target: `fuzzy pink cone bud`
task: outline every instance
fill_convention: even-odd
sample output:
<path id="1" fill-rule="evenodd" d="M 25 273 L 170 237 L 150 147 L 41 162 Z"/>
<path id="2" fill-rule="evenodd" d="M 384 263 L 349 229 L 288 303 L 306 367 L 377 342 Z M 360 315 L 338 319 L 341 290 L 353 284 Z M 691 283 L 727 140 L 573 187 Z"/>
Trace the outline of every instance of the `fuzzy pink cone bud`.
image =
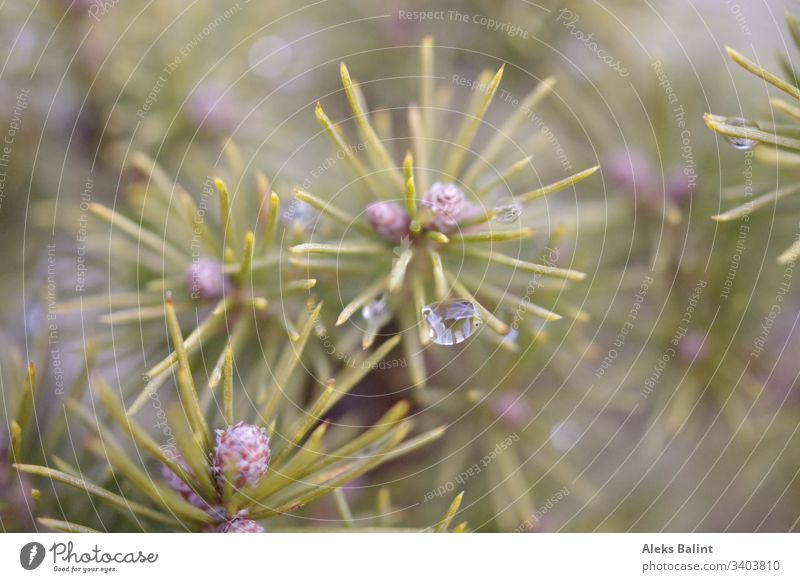
<path id="1" fill-rule="evenodd" d="M 659 188 L 657 173 L 647 156 L 639 150 L 624 150 L 616 152 L 608 157 L 603 167 L 610 180 L 614 185 L 630 194 L 637 193 L 645 198 L 652 197 Z"/>
<path id="2" fill-rule="evenodd" d="M 216 430 L 216 444 L 213 460 L 213 464 L 220 488 L 227 477 L 235 487 L 240 488 L 256 484 L 267 471 L 270 460 L 269 438 L 266 429 L 253 425 L 241 422 L 225 430 Z"/>
<path id="3" fill-rule="evenodd" d="M 462 218 L 467 205 L 463 191 L 454 184 L 436 182 L 424 196 L 423 203 L 431 210 L 434 216 L 429 225 L 437 230 L 445 233 L 451 230 Z"/>
<path id="4" fill-rule="evenodd" d="M 708 352 L 708 347 L 706 343 L 704 334 L 696 330 L 691 330 L 680 340 L 677 351 L 680 358 L 685 361 L 690 362 L 697 360 L 701 360 L 705 358 Z"/>
<path id="5" fill-rule="evenodd" d="M 265 529 L 258 523 L 252 520 L 244 518 L 236 518 L 218 525 L 215 531 L 218 533 L 264 533 Z"/>
<path id="6" fill-rule="evenodd" d="M 516 395 L 501 395 L 491 402 L 491 408 L 498 418 L 503 420 L 513 425 L 522 426 L 525 422 L 529 421 L 532 415 L 528 405 L 523 399 Z"/>
<path id="7" fill-rule="evenodd" d="M 185 281 L 189 294 L 193 299 L 208 300 L 217 300 L 222 298 L 231 287 L 231 283 L 223 270 L 222 264 L 214 259 L 202 257 L 192 261 L 185 271 Z"/>
<path id="8" fill-rule="evenodd" d="M 399 243 L 403 237 L 409 234 L 410 218 L 407 213 L 398 203 L 381 201 L 370 204 L 366 210 L 366 216 L 368 221 L 374 229 L 381 237 L 390 242 Z"/>
<path id="9" fill-rule="evenodd" d="M 236 106 L 229 91 L 229 86 L 225 83 L 211 81 L 199 84 L 189 97 L 186 109 L 189 116 L 195 124 L 211 131 L 216 132 L 228 131 L 234 126 Z"/>
<path id="10" fill-rule="evenodd" d="M 668 174 L 666 180 L 666 186 L 667 196 L 675 203 L 679 205 L 684 205 L 689 201 L 692 195 L 692 189 L 689 179 L 681 168 L 673 168 Z"/>

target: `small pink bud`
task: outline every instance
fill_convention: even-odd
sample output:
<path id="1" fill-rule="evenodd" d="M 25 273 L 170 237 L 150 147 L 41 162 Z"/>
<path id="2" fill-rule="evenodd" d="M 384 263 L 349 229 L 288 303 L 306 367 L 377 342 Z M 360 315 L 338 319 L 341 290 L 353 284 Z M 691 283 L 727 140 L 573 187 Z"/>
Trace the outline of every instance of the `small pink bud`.
<path id="1" fill-rule="evenodd" d="M 185 271 L 185 280 L 188 292 L 193 299 L 210 300 L 217 300 L 222 298 L 231 287 L 231 283 L 223 270 L 222 264 L 214 259 L 202 257 L 192 261 Z"/>
<path id="2" fill-rule="evenodd" d="M 217 526 L 215 531 L 218 533 L 264 533 L 265 529 L 258 523 L 252 520 L 244 518 L 235 518 L 229 521 L 224 522 Z"/>
<path id="3" fill-rule="evenodd" d="M 499 396 L 491 402 L 491 408 L 498 418 L 504 420 L 510 424 L 520 426 L 529 421 L 532 415 L 529 407 L 526 401 L 517 395 L 505 394 Z"/>
<path id="4" fill-rule="evenodd" d="M 375 230 L 381 237 L 390 242 L 398 243 L 409 233 L 410 219 L 407 213 L 398 203 L 381 201 L 370 204 L 366 210 L 366 216 L 368 221 Z"/>
<path id="5" fill-rule="evenodd" d="M 708 347 L 705 336 L 702 332 L 695 330 L 691 330 L 680 340 L 677 351 L 680 358 L 685 361 L 690 362 L 704 359 L 708 353 Z"/>
<path id="6" fill-rule="evenodd" d="M 235 487 L 240 488 L 255 485 L 267 471 L 270 460 L 269 438 L 266 429 L 253 425 L 241 422 L 225 430 L 216 430 L 216 444 L 213 457 L 213 465 L 220 489 L 225 479 L 229 478 Z"/>
<path id="7" fill-rule="evenodd" d="M 614 153 L 607 158 L 603 167 L 612 184 L 629 194 L 637 193 L 645 200 L 655 196 L 655 192 L 659 190 L 658 175 L 649 158 L 639 150 L 622 150 Z"/>
<path id="8" fill-rule="evenodd" d="M 188 115 L 196 125 L 214 132 L 229 131 L 236 119 L 235 114 L 237 106 L 230 91 L 228 84 L 216 81 L 208 81 L 196 86 L 189 96 L 186 109 Z"/>
<path id="9" fill-rule="evenodd" d="M 431 210 L 434 216 L 429 225 L 437 230 L 445 233 L 449 231 L 463 218 L 463 214 L 468 206 L 463 192 L 456 184 L 436 182 L 424 196 L 423 203 Z"/>
<path id="10" fill-rule="evenodd" d="M 684 174 L 684 170 L 680 168 L 674 168 L 669 171 L 666 180 L 666 190 L 668 198 L 678 205 L 683 205 L 691 199 L 693 189 L 688 176 Z"/>

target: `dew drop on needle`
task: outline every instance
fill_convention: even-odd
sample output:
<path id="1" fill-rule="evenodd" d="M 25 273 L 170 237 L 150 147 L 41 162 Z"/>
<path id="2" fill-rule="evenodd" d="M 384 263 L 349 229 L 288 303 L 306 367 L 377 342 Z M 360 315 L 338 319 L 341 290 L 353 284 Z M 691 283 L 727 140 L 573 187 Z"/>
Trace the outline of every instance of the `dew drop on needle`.
<path id="1" fill-rule="evenodd" d="M 522 214 L 522 206 L 509 196 L 498 201 L 494 208 L 495 214 L 496 212 L 495 221 L 502 224 L 510 224 L 516 222 Z"/>
<path id="2" fill-rule="evenodd" d="M 387 294 L 384 293 L 362 307 L 361 314 L 365 321 L 367 332 L 376 333 L 388 322 L 391 317 Z"/>
<path id="3" fill-rule="evenodd" d="M 736 149 L 741 150 L 750 150 L 758 144 L 758 141 L 749 138 L 730 136 L 726 136 L 727 141 Z M 730 118 L 726 120 L 727 124 L 732 126 L 750 129 L 760 129 L 756 122 L 745 118 Z"/>
<path id="4" fill-rule="evenodd" d="M 446 346 L 460 344 L 472 335 L 482 324 L 482 320 L 476 307 L 472 302 L 464 299 L 455 299 L 428 305 L 421 310 L 422 322 L 429 338 L 433 343 Z"/>

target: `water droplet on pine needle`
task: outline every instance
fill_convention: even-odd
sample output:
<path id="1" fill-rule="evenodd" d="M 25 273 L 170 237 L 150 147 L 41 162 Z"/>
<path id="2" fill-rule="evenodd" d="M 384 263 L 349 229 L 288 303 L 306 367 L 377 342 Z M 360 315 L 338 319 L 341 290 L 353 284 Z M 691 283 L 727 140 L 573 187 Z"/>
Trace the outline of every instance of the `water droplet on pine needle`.
<path id="1" fill-rule="evenodd" d="M 522 213 L 522 206 L 509 196 L 500 200 L 493 209 L 496 214 L 495 221 L 504 224 L 510 224 L 518 220 Z"/>
<path id="2" fill-rule="evenodd" d="M 756 140 L 740 137 L 730 136 L 726 136 L 727 141 L 737 150 L 750 150 L 758 144 Z M 761 129 L 756 122 L 745 118 L 730 118 L 726 120 L 726 124 L 738 127 L 756 129 Z"/>
<path id="3" fill-rule="evenodd" d="M 446 346 L 460 344 L 472 335 L 482 324 L 482 320 L 476 307 L 472 302 L 464 299 L 455 299 L 425 306 L 422 310 L 422 322 L 429 338 L 433 343 Z"/>
<path id="4" fill-rule="evenodd" d="M 319 213 L 314 207 L 307 203 L 296 199 L 292 204 L 285 209 L 281 214 L 281 218 L 286 225 L 290 227 L 295 227 L 304 230 L 309 230 L 316 224 L 319 218 Z"/>
<path id="5" fill-rule="evenodd" d="M 388 295 L 384 293 L 362 307 L 361 314 L 365 321 L 367 333 L 377 333 L 391 318 L 391 313 L 388 301 Z"/>
<path id="6" fill-rule="evenodd" d="M 361 313 L 365 320 L 369 322 L 370 321 L 378 319 L 383 319 L 389 315 L 388 299 L 387 294 L 384 293 L 372 301 L 363 306 Z"/>

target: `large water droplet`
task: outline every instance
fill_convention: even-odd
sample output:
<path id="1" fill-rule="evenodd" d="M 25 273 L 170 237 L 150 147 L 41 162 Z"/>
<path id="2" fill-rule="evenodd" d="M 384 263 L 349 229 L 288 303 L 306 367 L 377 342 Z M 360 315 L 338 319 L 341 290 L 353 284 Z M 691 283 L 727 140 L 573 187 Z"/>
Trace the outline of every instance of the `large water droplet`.
<path id="1" fill-rule="evenodd" d="M 424 307 L 421 314 L 428 336 L 432 342 L 441 345 L 453 345 L 460 344 L 473 334 L 482 323 L 478 310 L 474 304 L 464 299 L 454 299 L 435 304 L 431 304 Z"/>
<path id="2" fill-rule="evenodd" d="M 736 149 L 741 150 L 750 150 L 758 144 L 758 141 L 752 139 L 730 136 L 726 136 L 727 141 Z M 757 123 L 751 120 L 743 118 L 730 118 L 726 120 L 726 124 L 738 127 L 756 129 L 760 129 Z"/>
<path id="3" fill-rule="evenodd" d="M 494 212 L 496 213 L 495 220 L 496 221 L 503 224 L 509 224 L 517 221 L 522 213 L 522 208 L 520 204 L 515 201 L 512 197 L 505 197 L 498 201 L 494 208 Z"/>

